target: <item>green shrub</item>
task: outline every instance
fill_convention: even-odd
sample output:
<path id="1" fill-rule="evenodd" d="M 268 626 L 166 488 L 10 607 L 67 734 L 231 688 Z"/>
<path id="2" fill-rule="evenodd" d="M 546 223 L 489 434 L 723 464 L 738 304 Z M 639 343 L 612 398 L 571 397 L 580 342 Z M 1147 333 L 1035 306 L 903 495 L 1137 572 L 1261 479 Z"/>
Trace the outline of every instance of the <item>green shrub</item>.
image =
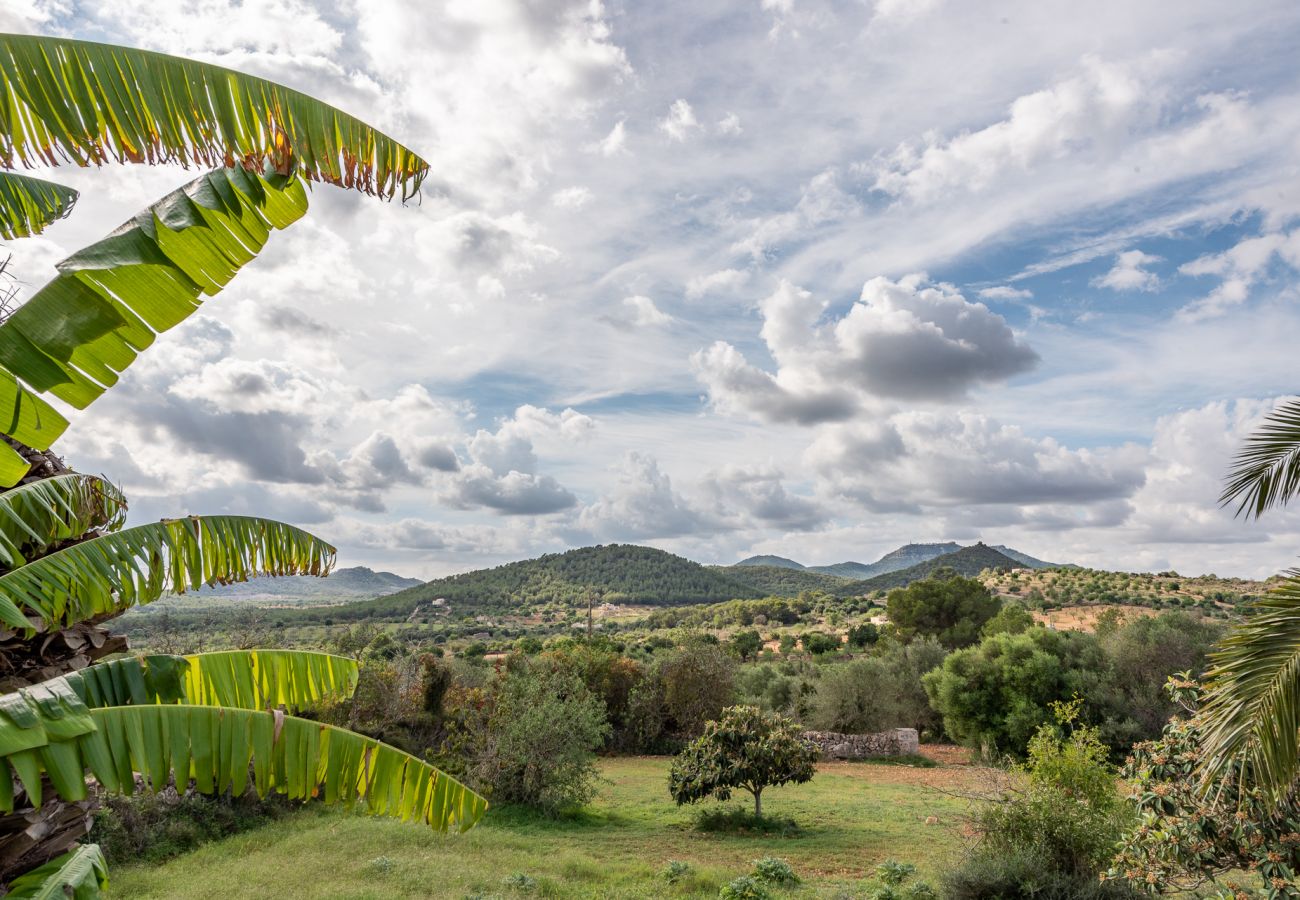
<path id="1" fill-rule="evenodd" d="M 505 888 L 521 893 L 533 893 L 537 888 L 537 883 L 535 879 L 525 873 L 519 872 L 515 872 L 503 879 L 502 883 Z"/>
<path id="2" fill-rule="evenodd" d="M 803 831 L 795 820 L 786 816 L 757 816 L 748 808 L 704 808 L 696 817 L 694 823 L 695 830 L 708 833 L 748 834 L 766 834 L 787 837 L 798 836 Z"/>
<path id="3" fill-rule="evenodd" d="M 495 802 L 524 804 L 551 814 L 587 803 L 595 796 L 598 778 L 593 751 L 602 745 L 609 732 L 603 705 L 574 674 L 532 666 L 525 660 L 519 669 L 504 675 L 492 695 L 471 771 L 474 782 L 489 788 Z"/>
<path id="4" fill-rule="evenodd" d="M 770 900 L 772 895 L 760 880 L 753 876 L 745 875 L 735 879 L 721 889 L 719 893 L 720 900 Z"/>
<path id="5" fill-rule="evenodd" d="M 786 860 L 772 857 L 766 857 L 754 861 L 754 875 L 762 881 L 770 884 L 785 885 L 800 883 L 800 879 Z"/>
<path id="6" fill-rule="evenodd" d="M 1026 848 L 997 854 L 977 853 L 946 875 L 944 881 L 944 896 L 950 900 L 1066 900 L 1135 900 L 1139 895 L 1130 888 L 1115 882 L 1080 879 L 1077 875 L 1051 870 L 1035 850 Z"/>
<path id="7" fill-rule="evenodd" d="M 916 867 L 909 863 L 901 863 L 891 859 L 877 866 L 876 873 L 877 878 L 886 885 L 895 886 L 899 885 L 916 872 Z"/>
<path id="8" fill-rule="evenodd" d="M 668 884 L 675 884 L 689 876 L 693 873 L 694 869 L 689 863 L 679 860 L 670 860 L 662 871 L 661 876 Z"/>

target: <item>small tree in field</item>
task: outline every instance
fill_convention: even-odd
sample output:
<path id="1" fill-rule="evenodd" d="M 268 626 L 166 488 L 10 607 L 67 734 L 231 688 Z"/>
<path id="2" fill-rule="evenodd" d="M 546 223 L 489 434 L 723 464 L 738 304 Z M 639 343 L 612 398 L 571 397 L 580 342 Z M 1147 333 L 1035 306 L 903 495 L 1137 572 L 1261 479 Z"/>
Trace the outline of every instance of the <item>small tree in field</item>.
<path id="1" fill-rule="evenodd" d="M 765 787 L 809 782 L 815 773 L 816 747 L 802 738 L 798 726 L 788 718 L 750 706 L 735 706 L 724 710 L 720 719 L 706 724 L 704 732 L 674 759 L 670 772 L 669 790 L 678 805 L 693 803 L 711 796 L 726 802 L 737 787 L 753 794 L 755 817 L 762 817 L 761 794 Z"/>

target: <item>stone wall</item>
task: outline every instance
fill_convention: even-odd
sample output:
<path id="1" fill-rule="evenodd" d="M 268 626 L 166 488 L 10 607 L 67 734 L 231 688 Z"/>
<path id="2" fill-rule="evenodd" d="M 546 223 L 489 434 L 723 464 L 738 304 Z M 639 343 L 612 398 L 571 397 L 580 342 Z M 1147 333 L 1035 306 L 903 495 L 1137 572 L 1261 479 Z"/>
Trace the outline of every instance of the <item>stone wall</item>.
<path id="1" fill-rule="evenodd" d="M 910 755 L 919 753 L 919 740 L 917 730 L 912 728 L 900 728 L 889 731 L 872 734 L 842 734 L 831 732 L 805 731 L 803 737 L 819 746 L 823 759 L 860 759 L 873 757 Z"/>

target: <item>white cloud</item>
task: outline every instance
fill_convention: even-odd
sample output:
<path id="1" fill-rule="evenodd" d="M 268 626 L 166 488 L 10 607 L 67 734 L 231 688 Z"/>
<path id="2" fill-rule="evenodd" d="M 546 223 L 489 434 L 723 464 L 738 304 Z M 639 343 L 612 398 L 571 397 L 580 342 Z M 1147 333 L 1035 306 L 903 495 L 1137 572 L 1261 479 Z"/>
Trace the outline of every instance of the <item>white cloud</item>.
<path id="1" fill-rule="evenodd" d="M 1158 289 L 1160 285 L 1159 275 L 1144 268 L 1163 261 L 1161 257 L 1134 249 L 1117 254 L 1112 268 L 1104 275 L 1093 279 L 1092 285 L 1123 292 L 1134 291 L 1152 292 Z"/>
<path id="2" fill-rule="evenodd" d="M 750 276 L 748 271 L 731 268 L 726 268 L 704 275 L 694 276 L 686 283 L 685 294 L 690 299 L 698 299 L 713 293 L 731 293 L 744 286 L 748 283 Z"/>
<path id="3" fill-rule="evenodd" d="M 626 135 L 625 122 L 621 120 L 616 123 L 605 137 L 592 147 L 595 151 L 606 157 L 614 157 L 626 151 Z"/>
<path id="4" fill-rule="evenodd" d="M 874 398 L 919 401 L 950 401 L 963 398 L 972 388 L 1026 372 L 1038 362 L 1038 356 L 1012 332 L 1003 319 L 981 304 L 968 302 L 951 285 L 931 285 L 919 274 L 895 282 L 879 277 L 866 282 L 859 299 L 841 319 L 822 324 L 826 303 L 786 281 L 759 305 L 764 321 L 761 335 L 778 368 L 773 374 L 752 365 L 731 345 L 721 341 L 694 355 L 692 363 L 714 406 L 722 411 L 747 413 L 769 421 L 792 421 L 806 424 L 846 418 Z"/>
<path id="5" fill-rule="evenodd" d="M 1001 285 L 982 289 L 977 293 L 981 298 L 993 300 L 1025 300 L 1032 299 L 1033 293 L 1029 289 L 1016 288 L 1005 285 Z"/>
<path id="6" fill-rule="evenodd" d="M 592 193 L 588 188 L 581 186 L 574 186 L 555 192 L 552 196 L 552 205 L 564 209 L 576 209 L 584 206 L 592 200 Z"/>
<path id="7" fill-rule="evenodd" d="M 729 113 L 718 121 L 716 128 L 719 133 L 728 136 L 738 136 L 744 131 L 739 116 L 734 113 Z"/>
<path id="8" fill-rule="evenodd" d="M 1178 272 L 1191 276 L 1217 276 L 1222 280 L 1207 296 L 1188 305 L 1179 312 L 1180 317 L 1188 321 L 1196 321 L 1215 317 L 1246 301 L 1254 284 L 1266 274 L 1269 264 L 1275 259 L 1280 259 L 1293 269 L 1300 269 L 1300 228 L 1287 233 L 1274 232 L 1243 239 L 1227 251 L 1203 256 L 1181 266 Z"/>
<path id="9" fill-rule="evenodd" d="M 685 99 L 679 98 L 672 103 L 667 116 L 659 121 L 659 128 L 674 141 L 681 142 L 686 140 L 693 132 L 699 129 L 700 125 L 689 102 Z"/>
<path id="10" fill-rule="evenodd" d="M 623 299 L 623 304 L 632 310 L 632 323 L 639 327 L 650 327 L 666 325 L 674 321 L 673 317 L 661 311 L 651 298 L 641 295 L 637 295 Z"/>

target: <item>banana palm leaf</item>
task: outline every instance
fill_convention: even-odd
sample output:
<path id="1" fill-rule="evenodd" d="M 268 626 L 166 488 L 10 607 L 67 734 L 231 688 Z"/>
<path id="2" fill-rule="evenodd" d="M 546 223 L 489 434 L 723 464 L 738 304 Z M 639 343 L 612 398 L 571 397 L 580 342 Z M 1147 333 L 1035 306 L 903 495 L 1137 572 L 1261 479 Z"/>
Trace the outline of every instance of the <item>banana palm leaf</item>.
<path id="1" fill-rule="evenodd" d="M 255 576 L 326 575 L 334 564 L 335 548 L 304 531 L 272 520 L 235 516 L 212 516 L 160 521 L 93 538 L 46 555 L 0 576 L 0 621 L 29 635 L 149 603 L 170 592 L 181 593 L 201 586 L 241 582 Z"/>
<path id="2" fill-rule="evenodd" d="M 58 265 L 60 273 L 0 325 L 0 364 L 37 392 L 49 392 L 79 409 L 96 399 L 156 336 L 182 322 L 199 307 L 201 294 L 213 295 L 262 249 L 272 229 L 282 229 L 305 214 L 307 195 L 300 179 L 275 176 L 266 179 L 238 168 L 218 169 L 171 193 L 102 240 L 83 249 Z M 67 424 L 53 420 L 36 442 L 14 433 L 22 442 L 43 450 Z M 0 423 L 9 416 L 0 405 Z"/>
<path id="3" fill-rule="evenodd" d="M 107 864 L 97 843 L 78 846 L 73 850 L 13 879 L 5 896 L 6 900 L 90 900 L 102 897 L 109 884 Z"/>
<path id="4" fill-rule="evenodd" d="M 8 240 L 39 234 L 50 224 L 67 216 L 71 212 L 79 193 L 66 186 L 14 173 L 0 172 L 0 238 Z"/>
<path id="5" fill-rule="evenodd" d="M 274 170 L 286 175 L 295 164 L 305 177 L 391 198 L 400 186 L 403 200 L 416 193 L 429 165 L 412 151 L 355 118 L 309 96 L 274 83 L 209 64 L 146 51 L 78 40 L 8 34 L 0 36 L 0 163 L 11 169 L 18 163 L 56 165 L 65 160 L 84 166 L 107 161 L 194 164 L 210 167 L 239 164 L 259 171 Z"/>
<path id="6" fill-rule="evenodd" d="M 1236 456 L 1220 501 L 1224 506 L 1238 500 L 1237 514 L 1257 518 L 1268 509 L 1284 504 L 1300 490 L 1300 399 L 1293 399 L 1282 404 L 1269 415 L 1262 426 L 1248 438 Z"/>
<path id="7" fill-rule="evenodd" d="M 122 526 L 127 506 L 125 499 L 119 490 L 103 478 L 75 473 L 46 478 L 0 493 L 0 568 L 11 569 L 24 565 L 29 557 L 40 557 L 58 543 L 81 538 L 90 530 L 116 531 Z"/>
<path id="8" fill-rule="evenodd" d="M 12 810 L 15 773 L 34 807 L 41 806 L 40 778 L 47 774 L 57 793 L 71 802 L 87 795 L 83 774 L 88 770 L 109 793 L 134 792 L 136 772 L 143 776 L 147 790 L 161 790 L 173 777 L 183 783 L 192 777 L 199 792 L 243 794 L 250 779 L 260 798 L 275 790 L 299 801 L 315 798 L 328 803 L 358 806 L 372 814 L 422 822 L 438 830 L 472 828 L 487 808 L 486 800 L 457 781 L 415 757 L 371 739 L 340 728 L 279 713 L 206 706 L 159 706 L 115 706 L 91 711 L 95 730 L 32 750 L 5 755 L 10 765 L 0 764 L 0 811 Z"/>
<path id="9" fill-rule="evenodd" d="M 232 650 L 180 656 L 158 655 L 131 657 L 100 663 L 60 677 L 89 708 L 166 703 L 220 706 L 256 710 L 284 707 L 294 711 L 324 700 L 340 700 L 352 697 L 360 674 L 355 660 L 320 652 L 295 650 Z"/>
<path id="10" fill-rule="evenodd" d="M 1235 627 L 1212 656 L 1212 667 L 1207 676 L 1207 691 L 1200 716 L 1203 721 L 1203 774 L 1207 784 L 1213 784 L 1225 778 L 1237 760 L 1244 763 L 1242 778 L 1279 800 L 1300 775 L 1300 570 L 1292 570 L 1280 586 L 1252 605 L 1245 622 Z"/>

